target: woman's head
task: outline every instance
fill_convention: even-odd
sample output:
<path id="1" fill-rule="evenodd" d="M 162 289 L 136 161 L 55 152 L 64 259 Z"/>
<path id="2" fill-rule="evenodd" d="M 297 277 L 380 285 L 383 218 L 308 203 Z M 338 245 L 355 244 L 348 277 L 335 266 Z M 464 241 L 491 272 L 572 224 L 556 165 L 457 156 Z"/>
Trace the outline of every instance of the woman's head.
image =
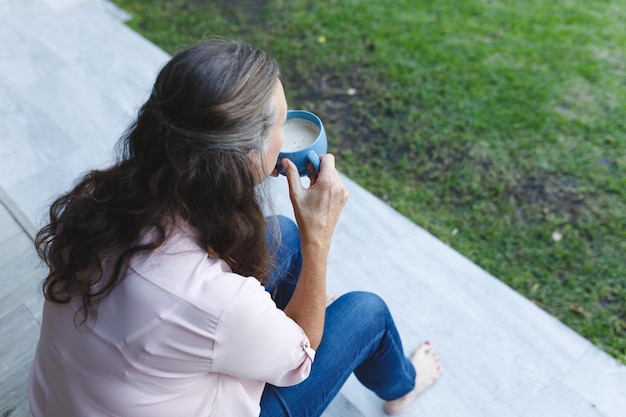
<path id="1" fill-rule="evenodd" d="M 279 116 L 273 94 L 280 86 L 278 65 L 268 55 L 251 45 L 230 41 L 220 40 L 195 45 L 177 54 L 166 64 L 157 77 L 151 96 L 142 108 L 135 128 L 141 128 L 143 122 L 160 128 L 158 143 L 151 137 L 142 137 L 128 142 L 130 155 L 154 156 L 151 148 L 159 147 L 168 157 L 179 157 L 185 154 L 210 157 L 230 154 L 245 158 L 252 154 L 263 155 L 268 143 L 271 131 Z M 258 165 L 246 164 L 239 169 L 259 169 Z"/>
<path id="2" fill-rule="evenodd" d="M 221 195 L 235 203 L 243 194 L 248 193 L 272 171 L 282 139 L 281 127 L 286 114 L 286 106 L 277 64 L 268 55 L 251 45 L 232 41 L 220 40 L 196 44 L 174 56 L 159 73 L 150 97 L 140 110 L 137 121 L 123 142 L 124 158 L 129 161 L 144 175 L 153 189 L 153 198 L 171 198 L 175 199 L 161 207 L 165 212 L 184 217 L 193 216 L 194 207 L 185 207 L 185 203 L 191 204 L 199 194 Z"/>
<path id="3" fill-rule="evenodd" d="M 248 44 L 224 40 L 198 43 L 175 55 L 159 73 L 150 96 L 139 111 L 137 119 L 119 142 L 119 161 L 109 169 L 93 171 L 84 176 L 73 190 L 56 200 L 50 209 L 51 222 L 38 235 L 39 252 L 48 263 L 51 271 L 43 286 L 46 296 L 54 302 L 67 302 L 69 296 L 81 295 L 86 310 L 100 298 L 105 297 L 122 278 L 125 265 L 134 254 L 161 246 L 172 226 L 181 220 L 196 229 L 199 245 L 218 254 L 237 273 L 254 276 L 263 282 L 268 276 L 268 255 L 265 240 L 265 219 L 255 187 L 272 171 L 282 139 L 281 127 L 286 113 L 286 106 L 277 64 L 267 54 Z M 102 272 L 82 279 L 85 271 L 100 270 L 102 256 L 115 259 L 114 275 L 102 283 Z M 155 241 L 138 244 L 141 232 L 149 228 L 157 231 Z"/>
<path id="4" fill-rule="evenodd" d="M 272 105 L 271 97 L 278 81 L 279 71 L 277 64 L 263 52 L 251 45 L 228 41 L 216 41 L 196 45 L 176 55 L 161 71 L 155 83 L 151 97 L 146 105 L 159 112 L 165 123 L 173 127 L 173 132 L 193 140 L 199 140 L 207 150 L 245 151 L 259 151 L 267 139 L 269 132 L 276 118 L 276 112 Z"/>

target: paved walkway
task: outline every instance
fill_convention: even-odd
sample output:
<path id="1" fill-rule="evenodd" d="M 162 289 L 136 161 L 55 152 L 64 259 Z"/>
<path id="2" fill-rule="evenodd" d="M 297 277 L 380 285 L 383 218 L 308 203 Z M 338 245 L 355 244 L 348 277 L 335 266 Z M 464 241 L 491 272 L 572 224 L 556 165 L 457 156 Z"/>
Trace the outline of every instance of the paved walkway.
<path id="1" fill-rule="evenodd" d="M 329 278 L 329 291 L 372 290 L 387 299 L 408 350 L 427 338 L 440 350 L 446 369 L 443 379 L 408 410 L 406 416 L 534 417 L 547 416 L 617 417 L 626 415 L 626 368 L 502 283 L 346 178 L 352 196 L 339 223 L 331 254 Z M 68 187 L 80 172 L 109 163 L 114 143 L 146 97 L 158 69 L 169 57 L 123 24 L 124 13 L 102 0 L 0 0 L 0 201 L 0 396 L 0 413 L 4 416 L 29 416 L 24 385 L 39 327 L 41 302 L 37 286 L 44 273 L 29 240 L 35 225 L 40 225 L 49 200 Z M 324 417 L 382 416 L 382 402 L 351 379 Z M 273 180 L 279 210 L 291 216 L 284 179 Z"/>

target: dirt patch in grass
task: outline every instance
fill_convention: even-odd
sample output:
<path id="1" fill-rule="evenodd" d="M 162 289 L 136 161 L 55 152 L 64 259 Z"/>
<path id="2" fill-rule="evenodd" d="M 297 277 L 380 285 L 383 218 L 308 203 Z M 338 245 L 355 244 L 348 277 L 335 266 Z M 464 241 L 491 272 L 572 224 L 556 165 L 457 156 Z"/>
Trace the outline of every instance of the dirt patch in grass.
<path id="1" fill-rule="evenodd" d="M 532 215 L 526 217 L 537 218 L 537 210 L 534 209 L 539 206 L 541 215 L 544 219 L 549 217 L 553 220 L 560 220 L 564 222 L 573 222 L 587 209 L 586 204 L 586 198 L 585 194 L 578 190 L 578 184 L 576 179 L 570 176 L 560 175 L 545 177 L 528 176 L 524 178 L 509 190 L 509 194 L 515 199 L 516 203 L 519 207 L 532 210 Z"/>

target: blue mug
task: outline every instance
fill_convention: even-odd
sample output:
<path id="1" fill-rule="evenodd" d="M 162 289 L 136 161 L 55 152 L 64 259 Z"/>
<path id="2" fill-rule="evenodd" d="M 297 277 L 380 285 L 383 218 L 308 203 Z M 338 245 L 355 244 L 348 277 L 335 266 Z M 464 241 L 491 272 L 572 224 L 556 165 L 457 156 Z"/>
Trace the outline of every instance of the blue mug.
<path id="1" fill-rule="evenodd" d="M 319 155 L 327 153 L 327 139 L 324 127 L 320 119 L 314 114 L 310 112 L 302 110 L 289 110 L 287 113 L 286 121 L 283 127 L 283 145 L 279 154 L 276 166 L 280 174 L 285 175 L 285 172 L 280 161 L 284 158 L 287 158 L 293 162 L 298 169 L 300 176 L 306 176 L 313 172 L 307 166 L 311 163 L 315 171 L 319 172 L 320 162 Z"/>

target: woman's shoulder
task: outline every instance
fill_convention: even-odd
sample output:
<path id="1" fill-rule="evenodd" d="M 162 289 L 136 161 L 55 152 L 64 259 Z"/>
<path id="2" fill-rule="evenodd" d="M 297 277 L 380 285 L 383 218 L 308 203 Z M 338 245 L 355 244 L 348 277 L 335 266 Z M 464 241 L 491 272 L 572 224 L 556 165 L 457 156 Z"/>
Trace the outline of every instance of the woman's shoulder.
<path id="1" fill-rule="evenodd" d="M 129 274 L 149 282 L 199 308 L 214 310 L 227 300 L 231 299 L 237 295 L 249 280 L 257 281 L 253 278 L 244 277 L 232 272 L 231 268 L 221 259 L 209 256 L 208 251 L 200 247 L 194 234 L 189 228 L 177 227 L 170 235 L 163 245 L 149 253 L 137 257 L 130 262 Z"/>

